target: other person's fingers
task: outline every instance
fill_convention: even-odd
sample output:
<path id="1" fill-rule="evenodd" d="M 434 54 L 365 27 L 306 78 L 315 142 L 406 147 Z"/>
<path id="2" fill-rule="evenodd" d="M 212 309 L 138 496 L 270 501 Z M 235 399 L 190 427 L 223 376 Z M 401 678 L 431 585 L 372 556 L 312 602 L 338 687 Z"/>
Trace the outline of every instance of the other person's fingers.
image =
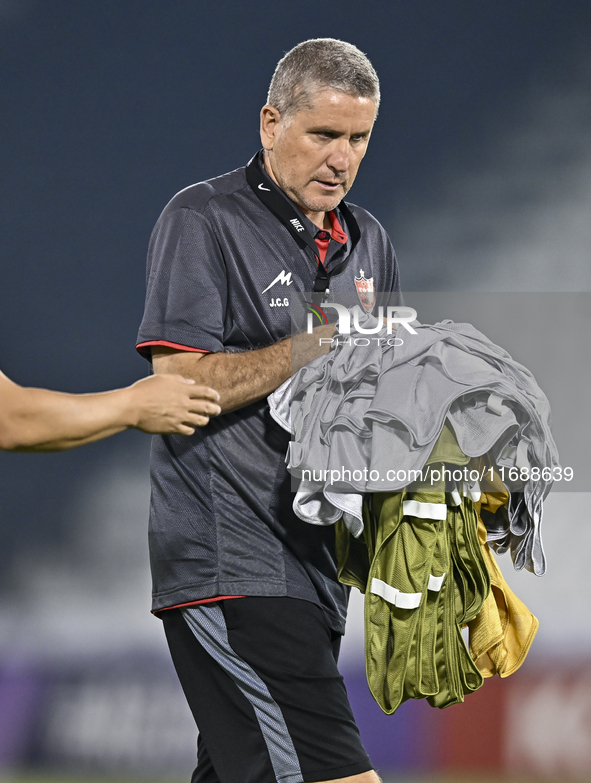
<path id="1" fill-rule="evenodd" d="M 176 375 L 157 375 L 137 382 L 129 389 L 134 395 L 134 401 L 137 407 L 136 427 L 151 434 L 168 433 L 193 434 L 195 426 L 205 426 L 209 421 L 209 417 L 218 415 L 222 410 L 217 403 L 219 396 L 217 392 L 209 387 L 195 384 L 192 380 Z"/>
<path id="2" fill-rule="evenodd" d="M 209 399 L 215 402 L 219 402 L 220 396 L 218 392 L 212 388 L 204 385 L 198 384 L 193 379 L 184 377 L 180 375 L 173 375 L 169 377 L 176 378 L 186 384 L 191 385 L 190 389 L 186 390 L 190 397 L 193 398 Z"/>

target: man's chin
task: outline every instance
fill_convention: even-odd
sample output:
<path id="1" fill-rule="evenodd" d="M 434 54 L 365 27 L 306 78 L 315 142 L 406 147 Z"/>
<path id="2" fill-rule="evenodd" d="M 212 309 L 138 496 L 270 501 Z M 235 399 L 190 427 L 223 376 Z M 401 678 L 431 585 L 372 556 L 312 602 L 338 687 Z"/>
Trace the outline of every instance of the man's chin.
<path id="1" fill-rule="evenodd" d="M 338 193 L 324 195 L 324 196 L 309 198 L 302 200 L 306 207 L 308 209 L 315 212 L 329 212 L 336 208 L 344 197 L 344 193 L 342 189 L 339 189 Z"/>

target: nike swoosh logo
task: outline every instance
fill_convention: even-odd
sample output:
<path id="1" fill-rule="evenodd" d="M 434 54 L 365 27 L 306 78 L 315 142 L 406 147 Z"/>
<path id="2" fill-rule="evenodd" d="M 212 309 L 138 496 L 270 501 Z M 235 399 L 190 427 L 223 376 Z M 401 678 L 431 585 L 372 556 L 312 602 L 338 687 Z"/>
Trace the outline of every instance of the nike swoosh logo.
<path id="1" fill-rule="evenodd" d="M 258 189 L 271 192 L 270 191 L 270 189 L 263 186 L 262 182 L 261 184 L 258 185 Z"/>

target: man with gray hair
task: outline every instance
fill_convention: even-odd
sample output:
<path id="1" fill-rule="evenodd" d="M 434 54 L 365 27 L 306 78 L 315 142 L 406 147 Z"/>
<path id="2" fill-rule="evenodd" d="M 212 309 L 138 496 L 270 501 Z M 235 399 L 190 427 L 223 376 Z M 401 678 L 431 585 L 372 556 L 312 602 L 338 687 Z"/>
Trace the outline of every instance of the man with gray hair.
<path id="1" fill-rule="evenodd" d="M 300 43 L 279 61 L 260 120 L 262 148 L 246 167 L 187 188 L 176 195 L 161 214 L 150 240 L 146 307 L 136 347 L 152 362 L 156 373 L 176 372 L 219 390 L 222 413 L 188 440 L 172 436 L 156 437 L 153 448 L 150 547 L 153 582 L 153 611 L 162 619 L 175 666 L 199 729 L 198 764 L 191 783 L 289 783 L 331 781 L 375 783 L 378 779 L 363 748 L 336 662 L 345 623 L 348 591 L 337 579 L 334 528 L 308 525 L 295 517 L 285 457 L 290 437 L 270 417 L 266 398 L 297 369 L 329 349 L 319 338 L 333 337 L 336 329 L 328 323 L 292 338 L 290 312 L 295 292 L 310 292 L 314 302 L 338 294 L 354 294 L 369 313 L 378 293 L 399 291 L 396 259 L 386 232 L 368 212 L 344 201 L 366 151 L 379 103 L 379 82 L 370 61 L 354 45 L 332 39 L 316 39 Z"/>

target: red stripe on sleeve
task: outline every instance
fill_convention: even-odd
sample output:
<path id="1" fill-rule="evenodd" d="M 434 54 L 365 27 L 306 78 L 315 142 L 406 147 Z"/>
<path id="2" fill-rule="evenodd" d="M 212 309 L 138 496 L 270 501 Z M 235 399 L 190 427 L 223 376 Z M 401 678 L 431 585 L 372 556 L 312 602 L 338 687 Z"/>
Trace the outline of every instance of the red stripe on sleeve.
<path id="1" fill-rule="evenodd" d="M 151 346 L 163 346 L 189 352 L 210 353 L 212 352 L 210 351 L 182 345 L 167 341 L 161 340 L 157 341 L 149 341 L 136 345 L 136 350 L 141 353 L 148 353 L 145 349 Z"/>

